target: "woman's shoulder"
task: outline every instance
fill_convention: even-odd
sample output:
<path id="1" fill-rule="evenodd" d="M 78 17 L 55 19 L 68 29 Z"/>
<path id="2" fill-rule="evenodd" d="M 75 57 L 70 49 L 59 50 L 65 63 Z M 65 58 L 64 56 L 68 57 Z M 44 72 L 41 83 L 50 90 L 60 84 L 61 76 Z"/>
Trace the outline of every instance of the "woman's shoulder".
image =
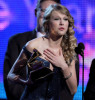
<path id="1" fill-rule="evenodd" d="M 38 38 L 36 38 L 27 42 L 25 46 L 28 51 L 32 52 L 34 48 L 38 48 L 39 46 L 42 42 L 42 37 Z"/>

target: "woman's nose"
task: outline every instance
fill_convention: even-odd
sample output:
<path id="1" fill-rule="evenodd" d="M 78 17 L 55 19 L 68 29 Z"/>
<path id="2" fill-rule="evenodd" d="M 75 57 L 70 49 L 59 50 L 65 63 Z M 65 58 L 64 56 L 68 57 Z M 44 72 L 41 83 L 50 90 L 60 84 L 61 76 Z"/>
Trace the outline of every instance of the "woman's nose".
<path id="1" fill-rule="evenodd" d="M 60 24 L 63 25 L 64 23 L 64 21 L 62 20 L 60 20 Z"/>

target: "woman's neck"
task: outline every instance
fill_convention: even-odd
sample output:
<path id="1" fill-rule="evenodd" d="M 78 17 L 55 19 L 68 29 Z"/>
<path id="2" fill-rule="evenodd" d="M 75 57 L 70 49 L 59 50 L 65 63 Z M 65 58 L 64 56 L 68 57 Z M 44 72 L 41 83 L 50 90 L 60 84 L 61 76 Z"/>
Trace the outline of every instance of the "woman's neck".
<path id="1" fill-rule="evenodd" d="M 60 48 L 61 42 L 63 37 L 51 38 L 50 36 L 48 39 L 48 43 L 49 47 L 54 48 Z"/>

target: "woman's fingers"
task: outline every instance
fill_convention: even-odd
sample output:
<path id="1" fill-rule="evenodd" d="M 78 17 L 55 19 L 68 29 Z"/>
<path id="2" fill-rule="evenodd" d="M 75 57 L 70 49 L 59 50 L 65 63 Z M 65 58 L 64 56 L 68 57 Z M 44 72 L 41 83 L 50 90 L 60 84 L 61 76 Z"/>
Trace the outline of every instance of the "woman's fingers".
<path id="1" fill-rule="evenodd" d="M 56 55 L 52 50 L 48 49 L 44 50 L 44 51 L 55 56 Z"/>
<path id="2" fill-rule="evenodd" d="M 43 54 L 47 56 L 47 57 L 51 59 L 52 57 L 53 59 L 55 55 L 51 52 L 47 50 L 44 50 Z"/>

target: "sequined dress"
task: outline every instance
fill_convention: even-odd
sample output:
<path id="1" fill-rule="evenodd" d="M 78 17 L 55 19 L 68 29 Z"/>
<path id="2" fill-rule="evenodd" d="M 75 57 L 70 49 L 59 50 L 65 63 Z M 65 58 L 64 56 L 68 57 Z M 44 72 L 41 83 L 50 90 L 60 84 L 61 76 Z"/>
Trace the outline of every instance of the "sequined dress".
<path id="1" fill-rule="evenodd" d="M 66 86 L 66 82 L 62 73 L 61 69 L 55 66 L 52 67 L 54 67 L 53 70 L 53 74 L 48 77 L 46 77 L 38 81 L 31 85 L 25 87 L 25 89 L 22 95 L 20 100 L 73 100 L 73 96 L 71 95 L 67 85 Z M 36 56 L 34 60 L 35 62 L 35 60 L 37 61 L 41 61 L 44 66 L 49 68 L 50 64 L 49 62 L 45 60 L 38 56 Z M 28 56 L 32 54 L 24 47 L 25 48 L 23 48 L 26 53 Z M 37 52 L 36 50 L 35 52 Z"/>

